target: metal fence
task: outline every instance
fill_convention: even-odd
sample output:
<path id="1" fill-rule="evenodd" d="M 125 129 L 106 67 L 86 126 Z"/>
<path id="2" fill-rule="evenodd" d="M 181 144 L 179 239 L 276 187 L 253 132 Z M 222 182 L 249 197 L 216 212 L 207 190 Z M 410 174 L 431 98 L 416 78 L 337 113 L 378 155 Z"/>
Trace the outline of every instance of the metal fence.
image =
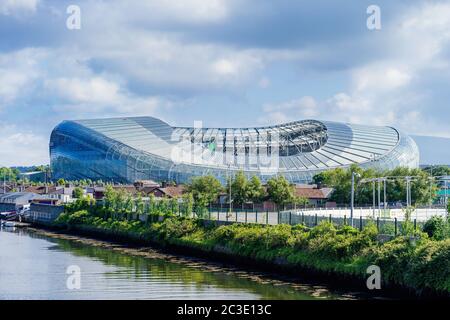
<path id="1" fill-rule="evenodd" d="M 236 210 L 230 211 L 225 209 L 209 210 L 205 210 L 202 212 L 193 212 L 189 217 L 213 221 L 222 221 L 232 223 L 250 223 L 266 225 L 271 225 L 284 224 L 295 225 L 302 224 L 308 227 L 315 227 L 323 221 L 331 222 L 337 226 L 351 225 L 361 231 L 367 224 L 372 223 L 377 227 L 379 234 L 391 235 L 395 236 L 402 233 L 406 225 L 403 211 L 401 215 L 397 212 L 377 212 L 373 215 L 373 210 L 369 208 L 365 215 L 358 215 L 358 210 L 355 210 L 353 220 L 350 217 L 350 211 L 342 211 L 346 209 L 326 210 L 318 210 L 284 211 L 275 212 L 271 211 Z M 413 214 L 409 223 L 415 230 L 421 230 L 425 222 L 434 215 L 447 216 L 447 212 L 435 211 L 434 214 L 413 216 Z"/>

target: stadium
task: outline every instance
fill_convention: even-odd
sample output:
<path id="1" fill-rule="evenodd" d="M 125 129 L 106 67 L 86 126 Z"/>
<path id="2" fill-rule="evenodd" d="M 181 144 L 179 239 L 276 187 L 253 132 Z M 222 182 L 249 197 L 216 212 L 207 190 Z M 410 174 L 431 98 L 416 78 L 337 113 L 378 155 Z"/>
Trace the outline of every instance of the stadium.
<path id="1" fill-rule="evenodd" d="M 419 150 L 413 139 L 393 127 L 358 125 L 326 121 L 304 120 L 271 126 L 244 128 L 204 128 L 196 123 L 193 127 L 173 127 L 163 121 L 153 117 L 126 117 L 116 118 L 64 121 L 55 127 L 50 138 L 50 156 L 53 179 L 63 178 L 69 180 L 87 179 L 128 183 L 138 180 L 172 181 L 178 183 L 184 183 L 194 176 L 211 174 L 223 182 L 230 176 L 241 170 L 249 177 L 256 175 L 264 182 L 276 175 L 284 175 L 291 183 L 306 183 L 311 181 L 313 176 L 322 171 L 339 167 L 346 168 L 353 164 L 366 168 L 370 167 L 381 170 L 394 168 L 399 166 L 414 168 L 419 166 Z"/>

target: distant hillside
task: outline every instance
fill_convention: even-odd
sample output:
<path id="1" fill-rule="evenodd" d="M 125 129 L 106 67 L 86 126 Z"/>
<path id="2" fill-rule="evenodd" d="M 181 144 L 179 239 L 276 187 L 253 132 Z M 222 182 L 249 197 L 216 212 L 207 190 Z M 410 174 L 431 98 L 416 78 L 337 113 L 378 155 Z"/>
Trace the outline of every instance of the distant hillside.
<path id="1" fill-rule="evenodd" d="M 419 147 L 420 153 L 420 164 L 423 165 L 427 164 L 440 165 L 450 165 L 450 138 L 433 137 L 425 136 L 411 136 L 416 142 Z"/>

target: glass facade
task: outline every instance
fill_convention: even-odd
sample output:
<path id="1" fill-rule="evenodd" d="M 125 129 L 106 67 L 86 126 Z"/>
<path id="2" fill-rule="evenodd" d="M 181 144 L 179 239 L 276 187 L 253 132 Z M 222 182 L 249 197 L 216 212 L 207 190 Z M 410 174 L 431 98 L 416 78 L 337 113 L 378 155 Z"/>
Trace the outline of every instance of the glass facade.
<path id="1" fill-rule="evenodd" d="M 241 170 L 248 176 L 257 175 L 264 181 L 275 175 L 284 175 L 290 182 L 301 183 L 310 181 L 315 174 L 324 170 L 339 167 L 347 167 L 353 164 L 381 169 L 389 169 L 399 166 L 418 167 L 419 159 L 419 152 L 414 140 L 394 128 L 356 125 L 325 121 L 305 120 L 274 126 L 251 128 L 221 128 L 173 127 L 158 119 L 150 117 L 128 117 L 122 118 L 64 121 L 53 130 L 50 141 L 50 153 L 52 170 L 54 179 L 86 179 L 121 182 L 131 182 L 142 179 L 150 179 L 160 181 L 186 182 L 193 176 L 212 174 L 222 181 Z"/>

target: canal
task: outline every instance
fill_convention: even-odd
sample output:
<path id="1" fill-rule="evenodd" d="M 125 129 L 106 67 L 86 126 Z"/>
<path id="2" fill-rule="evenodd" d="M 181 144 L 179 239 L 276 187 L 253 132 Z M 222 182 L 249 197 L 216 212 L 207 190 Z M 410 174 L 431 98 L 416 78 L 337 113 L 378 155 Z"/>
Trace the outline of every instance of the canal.
<path id="1" fill-rule="evenodd" d="M 94 246 L 70 239 L 54 238 L 32 230 L 3 228 L 0 232 L 0 299 L 183 299 L 303 299 L 335 299 L 356 298 L 351 294 L 333 292 L 324 286 L 277 280 L 245 271 L 207 263 L 183 262 L 172 262 L 165 259 L 144 257 L 117 251 L 113 248 Z M 80 272 L 80 289 L 68 289 L 67 281 L 70 274 L 66 274 L 68 266 L 76 266 Z"/>

